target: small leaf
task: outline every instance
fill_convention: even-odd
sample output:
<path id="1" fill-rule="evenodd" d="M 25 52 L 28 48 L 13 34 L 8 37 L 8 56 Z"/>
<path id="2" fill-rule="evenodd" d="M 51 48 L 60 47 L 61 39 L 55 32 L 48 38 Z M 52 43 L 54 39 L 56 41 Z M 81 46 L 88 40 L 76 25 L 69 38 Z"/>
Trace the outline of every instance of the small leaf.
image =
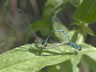
<path id="1" fill-rule="evenodd" d="M 57 9 L 64 8 L 64 2 L 66 1 L 60 0 L 47 0 L 44 10 L 43 16 L 47 19 L 52 16 Z"/>
<path id="2" fill-rule="evenodd" d="M 70 31 L 71 39 L 72 41 L 77 43 L 80 44 L 84 43 L 84 36 L 79 32 L 77 31 L 79 30 L 72 30 Z"/>
<path id="3" fill-rule="evenodd" d="M 64 30 L 65 33 L 66 31 L 67 35 L 68 33 L 69 35 L 68 30 L 64 25 L 60 23 L 59 19 L 55 17 L 53 17 L 53 29 L 56 30 Z M 67 42 L 68 40 L 64 33 L 62 32 L 54 32 L 57 38 L 62 42 Z"/>
<path id="4" fill-rule="evenodd" d="M 94 35 L 94 33 L 91 28 L 87 26 L 83 26 L 83 30 L 86 30 L 84 31 L 91 35 Z"/>
<path id="5" fill-rule="evenodd" d="M 51 18 L 57 10 L 58 13 L 59 10 L 64 8 L 64 4 L 67 0 L 66 1 L 60 0 L 47 0 L 47 1 L 44 8 L 43 14 L 43 18 L 40 20 L 36 22 L 32 23 L 32 27 L 34 31 L 38 31 L 38 29 L 41 33 L 42 31 L 42 34 L 46 34 L 44 35 L 48 34 L 49 30 L 50 32 L 50 23 L 53 23 L 51 22 Z"/>
<path id="6" fill-rule="evenodd" d="M 75 31 L 72 37 L 72 41 L 75 42 L 77 41 L 78 33 L 79 32 Z"/>
<path id="7" fill-rule="evenodd" d="M 35 31 L 39 31 L 43 33 L 41 34 L 47 35 L 50 31 L 49 23 L 50 23 L 48 20 L 42 19 L 38 21 L 32 23 L 32 29 Z"/>
<path id="8" fill-rule="evenodd" d="M 95 61 L 96 61 L 96 52 L 92 52 L 85 54 L 88 56 Z"/>
<path id="9" fill-rule="evenodd" d="M 75 14 L 75 19 L 78 20 L 83 21 L 88 23 L 92 23 L 96 21 L 96 0 L 83 0 L 83 1 L 77 10 Z"/>
<path id="10" fill-rule="evenodd" d="M 76 7 L 77 7 L 81 4 L 82 0 L 70 0 L 71 4 Z"/>

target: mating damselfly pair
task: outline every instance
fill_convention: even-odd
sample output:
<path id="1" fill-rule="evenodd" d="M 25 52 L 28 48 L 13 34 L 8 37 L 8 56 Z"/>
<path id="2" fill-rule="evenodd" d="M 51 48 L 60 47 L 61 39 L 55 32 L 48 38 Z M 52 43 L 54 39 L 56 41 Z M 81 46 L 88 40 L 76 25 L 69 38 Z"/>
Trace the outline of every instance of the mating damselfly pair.
<path id="1" fill-rule="evenodd" d="M 36 42 L 35 45 L 40 48 L 46 48 L 44 49 L 49 48 L 51 47 L 47 47 L 48 40 L 50 35 L 52 34 L 50 33 L 57 32 L 63 32 L 66 37 L 67 37 L 68 41 L 68 43 L 63 43 L 57 44 L 57 46 L 64 45 L 69 45 L 78 50 L 79 51 L 81 51 L 81 46 L 76 44 L 74 41 L 73 43 L 67 33 L 63 30 L 52 30 L 44 41 L 42 41 L 42 45 L 44 46 L 41 46 L 41 47 L 36 44 L 41 42 Z M 55 47 L 55 46 L 54 45 L 54 47 Z"/>
<path id="2" fill-rule="evenodd" d="M 72 42 L 69 36 L 65 31 L 64 28 L 61 27 L 64 25 L 62 25 L 58 22 L 56 20 L 56 16 L 53 20 L 53 22 L 55 18 L 55 24 L 53 23 L 55 27 L 52 28 L 55 29 L 50 32 L 45 40 L 41 41 L 43 43 L 41 43 L 41 47 L 40 46 L 40 45 L 37 44 L 40 42 L 36 42 L 35 45 L 39 48 L 45 48 L 44 49 L 48 48 L 52 48 L 57 47 L 63 45 L 68 45 L 69 47 L 69 45 L 74 48 L 78 50 L 79 51 L 81 51 L 81 46 L 77 44 L 74 42 Z M 60 36 L 58 37 L 65 40 L 61 43 L 58 43 L 54 46 L 48 46 L 48 42 L 49 38 L 52 34 L 53 33 L 60 33 L 56 35 Z M 61 34 L 62 32 L 63 36 Z M 63 30 L 61 30 L 62 28 Z"/>
<path id="3" fill-rule="evenodd" d="M 72 47 L 76 49 L 79 51 L 81 50 L 81 46 L 75 43 L 76 43 L 71 41 L 71 40 L 69 36 L 64 29 L 62 30 L 62 28 L 59 23 L 55 24 L 55 25 L 57 25 L 56 28 L 53 28 L 54 30 L 53 30 L 48 34 L 47 38 L 45 40 L 43 40 L 37 36 L 36 34 L 35 34 L 36 37 L 35 38 L 38 38 L 37 40 L 35 40 L 35 45 L 37 48 L 42 48 L 42 49 L 51 48 L 52 47 L 53 48 L 57 46 L 60 46 L 60 45 L 68 45 L 69 46 L 70 45 Z M 63 43 L 57 43 L 57 45 L 56 46 L 51 46 L 51 47 L 50 46 L 48 46 L 48 41 L 50 36 L 52 33 L 63 33 L 64 34 L 64 39 L 66 39 L 66 42 L 63 42 Z M 23 13 L 23 15 L 25 14 Z M 33 29 L 32 32 L 33 32 Z M 27 22 L 28 22 L 28 21 Z M 57 24 L 58 24 L 58 25 Z M 63 37 L 62 38 L 63 38 Z"/>
<path id="4" fill-rule="evenodd" d="M 81 46 L 80 46 L 73 42 L 71 40 L 67 33 L 63 30 L 52 30 L 50 34 L 48 36 L 44 41 L 44 45 L 47 46 L 47 42 L 51 33 L 54 32 L 63 32 L 67 38 L 69 42 L 68 43 L 64 43 L 62 44 L 67 44 L 72 46 L 74 48 L 78 49 L 80 51 L 81 50 Z"/>

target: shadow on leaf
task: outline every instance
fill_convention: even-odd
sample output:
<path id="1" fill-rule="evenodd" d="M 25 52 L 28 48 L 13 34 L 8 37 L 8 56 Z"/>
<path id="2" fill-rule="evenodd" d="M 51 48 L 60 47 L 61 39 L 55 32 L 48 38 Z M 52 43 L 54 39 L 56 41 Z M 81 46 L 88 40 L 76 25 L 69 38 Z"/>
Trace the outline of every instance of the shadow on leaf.
<path id="1" fill-rule="evenodd" d="M 79 53 L 75 52 L 64 52 L 66 53 L 60 52 L 56 52 L 47 50 L 40 48 L 42 49 L 29 49 L 29 52 L 36 54 L 34 55 L 43 56 L 49 56 L 62 55 L 71 55 L 75 54 L 75 55 Z"/>

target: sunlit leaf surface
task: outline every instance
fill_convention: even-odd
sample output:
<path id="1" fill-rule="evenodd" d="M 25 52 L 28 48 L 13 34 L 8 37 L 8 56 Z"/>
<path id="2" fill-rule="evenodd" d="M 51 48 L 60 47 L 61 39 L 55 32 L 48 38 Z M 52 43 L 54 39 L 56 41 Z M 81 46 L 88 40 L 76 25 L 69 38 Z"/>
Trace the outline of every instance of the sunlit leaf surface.
<path id="1" fill-rule="evenodd" d="M 83 44 L 82 47 L 82 51 L 78 52 L 79 53 L 74 52 L 74 49 L 70 46 L 64 45 L 56 47 L 45 49 L 41 50 L 37 48 L 36 47 L 34 44 L 27 44 L 29 45 L 25 45 L 14 49 L 10 51 L 4 53 L 0 55 L 0 72 L 14 72 L 12 71 L 17 72 L 34 72 L 39 70 L 46 66 L 49 66 L 64 62 L 73 58 L 77 59 L 75 58 L 79 59 L 77 57 L 82 55 L 85 54 L 92 52 L 96 52 L 96 49 L 93 47 L 89 45 Z M 73 59 L 74 64 L 76 62 L 74 62 L 75 60 Z M 76 63 L 77 64 L 78 60 Z"/>

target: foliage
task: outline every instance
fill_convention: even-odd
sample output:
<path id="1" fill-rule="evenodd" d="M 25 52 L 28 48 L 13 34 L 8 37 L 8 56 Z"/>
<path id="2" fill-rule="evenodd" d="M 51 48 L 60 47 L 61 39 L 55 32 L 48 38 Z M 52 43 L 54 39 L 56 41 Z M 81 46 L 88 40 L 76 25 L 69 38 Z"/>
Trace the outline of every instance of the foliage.
<path id="1" fill-rule="evenodd" d="M 79 62 L 82 55 L 87 55 L 87 56 L 91 57 L 91 55 L 90 53 L 93 52 L 94 54 L 96 53 L 96 49 L 95 48 L 91 46 L 86 44 L 82 44 L 82 51 L 81 51 L 77 53 L 70 51 L 70 49 L 71 47 L 68 48 L 67 46 L 61 46 L 54 48 L 44 49 L 40 55 L 37 53 L 39 53 L 39 49 L 37 48 L 36 47 L 34 44 L 27 44 L 29 45 L 25 45 L 14 49 L 5 53 L 0 55 L 0 72 L 14 72 L 12 71 L 21 72 L 34 72 L 39 70 L 46 66 L 49 66 L 57 64 L 64 62 L 68 60 L 71 60 L 72 68 L 73 68 L 73 72 L 77 72 L 77 65 Z M 94 58 L 93 58 L 95 62 L 96 62 L 96 59 Z M 59 50 L 57 52 L 57 48 L 61 50 Z M 88 55 L 89 54 L 90 54 L 90 56 Z"/>
<path id="2" fill-rule="evenodd" d="M 47 66 L 52 66 L 48 68 L 48 71 L 51 72 L 71 72 L 69 71 L 75 72 L 79 72 L 79 68 L 77 66 L 83 58 L 83 60 L 89 65 L 90 69 L 94 70 L 96 66 L 96 56 L 95 58 L 96 52 L 96 48 L 90 45 L 85 43 L 84 40 L 85 39 L 87 34 L 94 35 L 93 31 L 88 27 L 88 23 L 92 23 L 95 22 L 96 18 L 95 16 L 96 8 L 96 0 L 83 0 L 81 4 L 81 0 L 47 0 L 43 13 L 43 18 L 40 20 L 33 23 L 32 26 L 35 31 L 39 30 L 44 34 L 48 34 L 48 33 L 50 30 L 50 24 L 54 23 L 53 24 L 53 29 L 55 29 L 57 27 L 55 26 L 57 22 L 53 20 L 52 21 L 53 16 L 57 16 L 55 15 L 60 11 L 64 9 L 66 3 L 69 3 L 76 7 L 77 7 L 76 14 L 75 12 L 74 21 L 76 21 L 72 23 L 72 25 L 76 25 L 79 27 L 75 27 L 74 30 L 70 31 L 66 30 L 67 31 L 69 32 L 68 35 L 70 35 L 72 40 L 81 45 L 82 49 L 81 51 L 78 51 L 70 46 L 66 45 L 63 45 L 61 46 L 43 49 L 38 49 L 40 48 L 36 47 L 35 43 L 22 46 L 6 52 L 0 55 L 0 72 L 35 72 L 39 71 L 43 68 Z M 55 33 L 55 34 L 59 39 L 61 38 L 63 42 L 63 36 L 65 35 Z M 48 44 L 51 46 L 55 45 L 53 42 L 52 44 Z M 65 28 L 61 26 L 60 27 L 65 30 L 66 27 Z"/>
<path id="3" fill-rule="evenodd" d="M 95 17 L 96 9 L 96 0 L 90 1 L 92 0 L 84 0 L 83 2 L 78 8 L 76 12 L 75 19 L 77 19 L 81 21 L 88 22 L 86 23 L 91 23 L 95 21 L 96 21 L 96 15 Z"/>

